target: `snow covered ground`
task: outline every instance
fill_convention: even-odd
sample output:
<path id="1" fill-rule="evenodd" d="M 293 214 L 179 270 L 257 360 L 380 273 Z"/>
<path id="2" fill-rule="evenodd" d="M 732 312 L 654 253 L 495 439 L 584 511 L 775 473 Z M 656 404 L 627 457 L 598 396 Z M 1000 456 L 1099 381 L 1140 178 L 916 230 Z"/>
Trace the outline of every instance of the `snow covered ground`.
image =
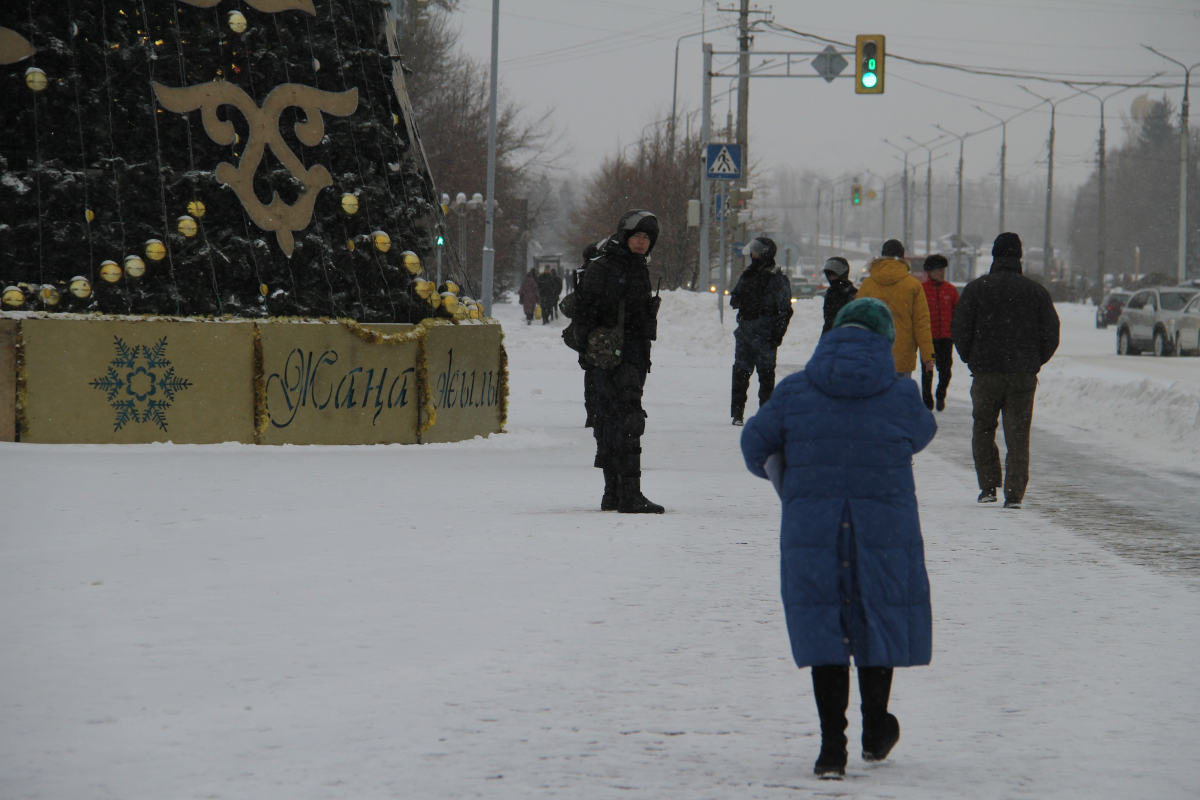
<path id="1" fill-rule="evenodd" d="M 860 726 L 851 714 L 852 756 L 845 782 L 819 782 L 810 774 L 819 739 L 809 677 L 791 664 L 777 592 L 777 501 L 768 483 L 745 473 L 728 415 L 732 317 L 719 324 L 713 295 L 665 294 L 647 397 L 644 492 L 669 509 L 661 518 L 597 512 L 601 486 L 581 408 L 582 375 L 558 337 L 561 324 L 525 326 L 516 307 L 498 303 L 512 369 L 508 433 L 458 444 L 378 447 L 78 446 L 0 444 L 4 518 L 0 556 L 0 797 L 14 800 L 212 798 L 287 800 L 302 798 L 798 798 L 1196 798 L 1200 779 L 1200 588 L 1195 575 L 1161 570 L 1115 554 L 1097 539 L 1056 523 L 1035 457 L 1025 510 L 979 507 L 969 459 L 968 374 L 959 364 L 938 437 L 915 461 L 935 613 L 934 664 L 897 672 L 893 703 L 904 733 L 888 761 L 866 766 L 853 748 Z M 1095 443 L 1096 456 L 1079 470 L 1107 470 L 1114 460 L 1196 477 L 1200 437 L 1200 360 L 1113 356 L 1112 331 L 1097 331 L 1089 307 L 1062 305 L 1063 347 L 1042 374 L 1034 425 L 1071 441 Z M 782 374 L 804 366 L 820 327 L 820 301 L 801 301 L 780 357 Z"/>

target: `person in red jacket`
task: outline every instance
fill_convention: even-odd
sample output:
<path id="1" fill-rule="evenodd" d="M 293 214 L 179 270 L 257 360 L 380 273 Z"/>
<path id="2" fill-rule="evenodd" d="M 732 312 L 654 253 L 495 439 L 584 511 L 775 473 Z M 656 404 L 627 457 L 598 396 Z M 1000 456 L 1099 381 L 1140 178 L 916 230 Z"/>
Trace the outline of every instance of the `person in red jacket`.
<path id="1" fill-rule="evenodd" d="M 958 290 L 950 283 L 945 281 L 948 260 L 941 254 L 933 254 L 925 258 L 924 267 L 926 277 L 923 286 L 929 310 L 936 368 L 938 379 L 936 390 L 936 409 L 941 412 L 945 407 L 945 400 L 951 376 L 954 350 L 951 329 L 951 323 L 959 298 Z M 933 411 L 935 405 L 935 395 L 933 391 L 933 372 L 925 371 L 922 376 L 922 395 L 926 407 Z"/>

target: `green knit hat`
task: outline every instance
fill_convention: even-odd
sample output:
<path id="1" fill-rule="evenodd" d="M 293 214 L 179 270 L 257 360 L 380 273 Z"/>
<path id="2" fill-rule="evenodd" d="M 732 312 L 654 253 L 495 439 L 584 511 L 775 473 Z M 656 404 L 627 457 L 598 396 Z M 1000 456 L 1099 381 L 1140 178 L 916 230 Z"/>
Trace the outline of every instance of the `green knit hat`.
<path id="1" fill-rule="evenodd" d="M 874 298 L 861 298 L 852 301 L 843 307 L 836 316 L 834 323 L 834 328 L 848 326 L 863 328 L 882 336 L 890 342 L 895 342 L 895 330 L 892 315 L 887 305 L 883 302 Z"/>

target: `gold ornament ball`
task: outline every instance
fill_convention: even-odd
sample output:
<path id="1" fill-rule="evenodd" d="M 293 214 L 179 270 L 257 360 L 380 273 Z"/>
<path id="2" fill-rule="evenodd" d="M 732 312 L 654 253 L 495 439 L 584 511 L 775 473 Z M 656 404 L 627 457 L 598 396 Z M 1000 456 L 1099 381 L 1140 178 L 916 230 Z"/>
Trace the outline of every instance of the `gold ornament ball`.
<path id="1" fill-rule="evenodd" d="M 187 205 L 187 210 L 189 215 L 196 218 L 200 218 L 204 216 L 206 212 L 206 207 L 202 200 L 197 199 L 190 201 Z"/>
<path id="2" fill-rule="evenodd" d="M 261 283 L 259 288 L 260 296 L 266 297 L 269 292 L 269 288 L 267 284 Z"/>
<path id="3" fill-rule="evenodd" d="M 94 220 L 95 216 L 93 210 L 89 209 L 85 209 L 85 219 L 89 224 Z"/>
<path id="4" fill-rule="evenodd" d="M 401 253 L 402 261 L 407 271 L 414 276 L 420 273 L 422 268 L 421 262 L 419 256 L 414 252 L 410 250 L 406 250 Z"/>
<path id="5" fill-rule="evenodd" d="M 481 319 L 483 316 L 483 312 L 481 307 L 477 306 L 471 306 L 469 315 L 471 319 Z"/>
<path id="6" fill-rule="evenodd" d="M 344 193 L 341 197 L 341 207 L 344 212 L 349 215 L 355 215 L 359 209 L 359 201 L 357 196 L 351 193 Z"/>
<path id="7" fill-rule="evenodd" d="M 166 257 L 166 249 L 164 243 L 158 239 L 148 239 L 144 245 L 144 251 L 147 257 L 153 261 L 159 261 Z"/>
<path id="8" fill-rule="evenodd" d="M 353 239 L 347 239 L 346 244 L 348 251 L 355 251 L 355 243 Z"/>
<path id="9" fill-rule="evenodd" d="M 69 290 L 74 297 L 81 299 L 85 299 L 91 296 L 92 292 L 92 287 L 90 282 L 85 276 L 77 275 L 72 278 L 69 285 Z"/>
<path id="10" fill-rule="evenodd" d="M 46 73 L 41 69 L 37 67 L 28 67 L 25 73 L 25 83 L 29 89 L 36 92 L 40 92 L 46 89 L 48 85 L 48 79 Z"/>
<path id="11" fill-rule="evenodd" d="M 468 319 L 470 316 L 470 309 L 460 304 L 454 307 L 452 313 L 454 319 L 459 321 Z"/>
<path id="12" fill-rule="evenodd" d="M 182 215 L 177 220 L 177 229 L 179 233 L 188 238 L 194 237 L 198 231 L 198 227 L 194 218 L 189 215 Z"/>
<path id="13" fill-rule="evenodd" d="M 25 301 L 25 296 L 23 291 L 18 287 L 14 285 L 5 287 L 2 297 L 3 306 L 11 308 L 18 308 L 24 305 Z"/>
<path id="14" fill-rule="evenodd" d="M 111 260 L 105 260 L 100 265 L 100 277 L 105 281 L 109 283 L 116 283 L 122 278 L 122 268 L 115 262 Z"/>
<path id="15" fill-rule="evenodd" d="M 391 240 L 389 235 L 380 229 L 372 233 L 372 241 L 376 249 L 384 253 L 388 252 L 391 246 Z"/>
<path id="16" fill-rule="evenodd" d="M 418 296 L 427 300 L 436 288 L 432 281 L 424 280 L 415 280 L 413 286 L 414 290 Z"/>
<path id="17" fill-rule="evenodd" d="M 228 13 L 227 19 L 230 29 L 235 33 L 239 34 L 244 33 L 247 28 L 247 18 L 239 11 L 233 10 Z"/>
<path id="18" fill-rule="evenodd" d="M 57 287 L 51 284 L 46 284 L 40 287 L 39 296 L 44 305 L 52 307 L 57 306 L 61 300 L 61 292 Z"/>
<path id="19" fill-rule="evenodd" d="M 124 260 L 124 270 L 127 275 L 134 278 L 138 278 L 144 275 L 146 270 L 145 262 L 138 255 L 127 255 Z"/>
<path id="20" fill-rule="evenodd" d="M 444 284 L 447 291 L 451 292 L 457 295 L 461 292 L 460 287 L 454 281 L 450 280 L 446 280 Z"/>
<path id="21" fill-rule="evenodd" d="M 428 296 L 427 299 L 432 308 L 436 309 L 440 307 L 442 303 L 442 298 L 440 294 L 433 290 Z"/>
<path id="22" fill-rule="evenodd" d="M 450 291 L 440 292 L 442 307 L 444 308 L 449 312 L 453 312 L 459 305 L 458 297 L 451 292 Z"/>

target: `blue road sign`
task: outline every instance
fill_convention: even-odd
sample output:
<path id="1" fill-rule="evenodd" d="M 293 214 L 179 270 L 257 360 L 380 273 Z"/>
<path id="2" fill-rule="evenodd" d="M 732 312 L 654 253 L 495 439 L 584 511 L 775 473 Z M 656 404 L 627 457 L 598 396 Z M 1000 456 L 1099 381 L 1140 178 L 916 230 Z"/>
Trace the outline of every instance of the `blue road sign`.
<path id="1" fill-rule="evenodd" d="M 711 179 L 736 180 L 741 177 L 742 149 L 740 145 L 732 143 L 707 144 L 706 157 L 706 178 Z"/>

